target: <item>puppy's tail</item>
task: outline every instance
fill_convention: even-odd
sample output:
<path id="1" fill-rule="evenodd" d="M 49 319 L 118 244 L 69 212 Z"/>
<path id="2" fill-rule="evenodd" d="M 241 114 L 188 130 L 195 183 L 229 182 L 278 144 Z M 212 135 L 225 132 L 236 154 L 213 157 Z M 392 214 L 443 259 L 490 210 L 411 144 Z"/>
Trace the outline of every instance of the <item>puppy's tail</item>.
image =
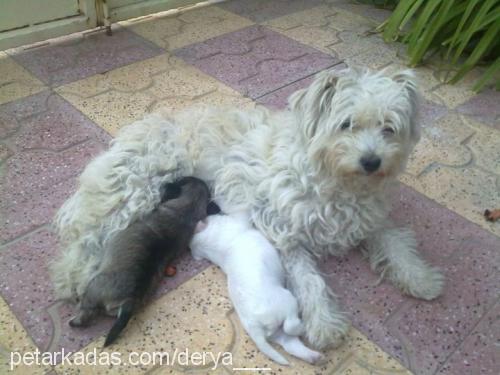
<path id="1" fill-rule="evenodd" d="M 127 325 L 132 316 L 135 306 L 134 302 L 132 300 L 128 300 L 121 305 L 118 311 L 117 319 L 108 333 L 105 341 L 103 347 L 107 347 L 115 341 L 121 332 Z"/>

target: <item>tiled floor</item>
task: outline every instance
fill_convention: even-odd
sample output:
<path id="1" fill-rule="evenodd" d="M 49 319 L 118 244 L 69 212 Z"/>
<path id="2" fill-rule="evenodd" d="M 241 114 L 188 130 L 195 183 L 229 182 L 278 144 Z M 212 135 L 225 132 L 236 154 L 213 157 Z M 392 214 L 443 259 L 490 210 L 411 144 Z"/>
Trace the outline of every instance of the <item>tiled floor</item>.
<path id="1" fill-rule="evenodd" d="M 198 102 L 242 106 L 262 105 L 284 109 L 288 95 L 311 82 L 313 74 L 324 69 L 360 65 L 376 68 L 398 69 L 404 65 L 404 50 L 397 46 L 384 44 L 377 35 L 365 34 L 387 16 L 386 11 L 342 0 L 290 1 L 236 0 L 165 17 L 156 16 L 117 25 L 112 38 L 99 31 L 70 37 L 31 50 L 20 48 L 0 53 L 0 373 L 7 371 L 10 351 L 59 350 L 91 352 L 102 344 L 102 336 L 111 322 L 106 319 L 86 330 L 70 329 L 66 323 L 74 308 L 54 300 L 47 267 L 58 246 L 49 224 L 54 213 L 75 187 L 78 175 L 89 159 L 101 151 L 120 127 L 158 108 L 179 109 Z M 424 133 L 394 198 L 393 218 L 414 228 L 424 256 L 444 269 L 447 279 L 446 293 L 434 302 L 424 302 L 402 296 L 392 286 L 377 279 L 356 251 L 344 259 L 329 259 L 322 267 L 354 324 L 343 347 L 327 352 L 327 362 L 315 368 L 295 360 L 292 368 L 282 368 L 260 355 L 243 331 L 229 302 L 222 273 L 205 262 L 196 262 L 188 256 L 179 261 L 177 277 L 165 280 L 155 301 L 133 321 L 115 349 L 123 354 L 132 351 L 167 351 L 187 347 L 192 351 L 233 352 L 233 365 L 222 365 L 212 372 L 209 367 L 160 366 L 152 364 L 141 367 L 68 365 L 16 367 L 18 374 L 129 373 L 232 373 L 232 367 L 271 367 L 273 373 L 294 374 L 499 374 L 499 346 L 500 224 L 487 223 L 481 215 L 485 208 L 500 208 L 500 93 L 488 89 L 478 95 L 470 91 L 475 73 L 456 86 L 442 84 L 440 72 L 428 67 L 417 68 L 425 100 L 420 118 Z"/>

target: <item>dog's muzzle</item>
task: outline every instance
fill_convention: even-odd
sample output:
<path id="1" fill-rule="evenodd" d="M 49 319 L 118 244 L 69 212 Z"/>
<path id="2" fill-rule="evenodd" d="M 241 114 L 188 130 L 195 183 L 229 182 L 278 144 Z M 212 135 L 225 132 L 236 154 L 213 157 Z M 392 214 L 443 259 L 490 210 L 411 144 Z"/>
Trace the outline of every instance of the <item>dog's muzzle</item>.
<path id="1" fill-rule="evenodd" d="M 381 158 L 376 155 L 369 155 L 361 158 L 360 163 L 364 170 L 369 173 L 372 173 L 378 170 L 381 164 Z"/>

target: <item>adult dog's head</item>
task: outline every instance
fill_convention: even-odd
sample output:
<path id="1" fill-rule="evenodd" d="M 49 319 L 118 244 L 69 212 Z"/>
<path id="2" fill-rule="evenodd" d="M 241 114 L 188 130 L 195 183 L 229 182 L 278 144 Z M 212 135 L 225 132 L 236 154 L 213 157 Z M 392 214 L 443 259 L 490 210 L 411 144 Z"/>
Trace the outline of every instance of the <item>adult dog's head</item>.
<path id="1" fill-rule="evenodd" d="M 326 174 L 338 180 L 350 181 L 365 186 L 394 177 L 404 169 L 409 155 L 420 136 L 416 118 L 418 96 L 414 74 L 410 69 L 391 75 L 385 72 L 375 72 L 364 69 L 348 69 L 341 71 L 327 71 L 320 73 L 309 87 L 293 94 L 290 98 L 290 107 L 294 112 L 307 149 L 308 155 L 318 173 Z"/>

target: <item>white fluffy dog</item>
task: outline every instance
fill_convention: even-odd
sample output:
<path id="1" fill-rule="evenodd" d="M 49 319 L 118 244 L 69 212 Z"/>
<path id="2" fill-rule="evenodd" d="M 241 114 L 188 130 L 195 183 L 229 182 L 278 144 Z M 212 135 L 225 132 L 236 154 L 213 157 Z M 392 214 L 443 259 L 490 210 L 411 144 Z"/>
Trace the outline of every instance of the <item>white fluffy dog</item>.
<path id="1" fill-rule="evenodd" d="M 309 363 L 316 363 L 323 358 L 322 354 L 306 347 L 298 337 L 304 332 L 304 327 L 299 317 L 298 303 L 290 291 L 285 288 L 285 273 L 277 251 L 262 234 L 251 226 L 248 216 L 243 213 L 230 215 L 216 215 L 208 217 L 205 223 L 198 223 L 200 228 L 191 241 L 190 248 L 195 259 L 205 258 L 218 265 L 227 276 L 229 294 L 243 327 L 261 351 L 279 364 L 288 365 L 288 361 L 268 343 L 268 339 L 279 344 L 289 353 Z"/>
<path id="2" fill-rule="evenodd" d="M 78 298 L 95 272 L 108 242 L 134 220 L 151 211 L 160 202 L 160 184 L 188 175 L 194 175 L 209 183 L 226 212 L 239 209 L 250 210 L 253 223 L 280 252 L 292 292 L 297 297 L 309 342 L 319 348 L 339 344 L 348 327 L 346 318 L 339 310 L 333 293 L 320 274 L 316 262 L 321 256 L 345 254 L 347 250 L 361 244 L 372 267 L 409 295 L 429 300 L 440 295 L 444 279 L 439 270 L 426 264 L 418 254 L 414 235 L 410 230 L 395 227 L 389 220 L 388 188 L 394 184 L 419 136 L 416 118 L 417 93 L 414 74 L 408 70 L 395 74 L 352 69 L 339 72 L 329 71 L 321 72 L 310 86 L 290 96 L 290 111 L 270 112 L 262 108 L 248 111 L 210 108 L 190 109 L 170 118 L 157 113 L 124 128 L 112 143 L 109 150 L 92 161 L 81 175 L 79 188 L 58 212 L 56 223 L 65 248 L 53 266 L 53 276 L 58 296 L 65 298 Z"/>

